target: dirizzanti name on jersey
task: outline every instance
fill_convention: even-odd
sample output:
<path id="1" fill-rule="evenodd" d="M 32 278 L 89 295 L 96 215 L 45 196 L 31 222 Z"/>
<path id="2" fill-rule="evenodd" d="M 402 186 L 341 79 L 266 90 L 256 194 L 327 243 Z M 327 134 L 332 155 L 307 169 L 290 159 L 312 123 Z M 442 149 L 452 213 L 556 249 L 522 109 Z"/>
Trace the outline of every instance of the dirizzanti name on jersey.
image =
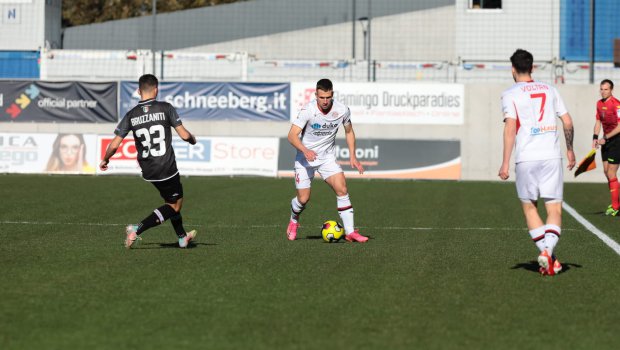
<path id="1" fill-rule="evenodd" d="M 130 121 L 133 127 L 134 126 L 155 121 L 164 121 L 166 118 L 164 113 L 163 112 L 159 112 L 157 113 L 151 113 L 131 118 Z"/>

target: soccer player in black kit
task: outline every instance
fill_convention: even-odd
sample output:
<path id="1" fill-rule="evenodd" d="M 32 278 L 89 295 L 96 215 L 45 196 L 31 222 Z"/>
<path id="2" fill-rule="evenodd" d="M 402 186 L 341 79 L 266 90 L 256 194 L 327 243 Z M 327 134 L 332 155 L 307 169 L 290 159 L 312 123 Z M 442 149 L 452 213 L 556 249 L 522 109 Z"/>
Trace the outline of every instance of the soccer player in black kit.
<path id="1" fill-rule="evenodd" d="M 171 126 L 173 127 L 181 138 L 193 145 L 197 142 L 195 137 L 183 126 L 179 116 L 173 106 L 166 102 L 162 102 L 155 100 L 158 93 L 158 80 L 153 74 L 147 74 L 139 77 L 139 93 L 141 97 L 141 101 L 123 117 L 114 132 L 115 136 L 107 148 L 104 156 L 99 166 L 102 171 L 107 170 L 110 158 L 114 155 L 125 136 L 131 131 L 134 137 L 137 151 L 137 159 L 142 171 L 142 177 L 153 184 L 159 191 L 165 203 L 136 225 L 127 225 L 125 247 L 130 248 L 144 231 L 161 224 L 169 218 L 178 237 L 179 247 L 185 248 L 196 235 L 196 230 L 186 232 L 182 223 L 181 210 L 183 199 L 183 191 L 173 149 L 171 144 L 172 138 Z"/>

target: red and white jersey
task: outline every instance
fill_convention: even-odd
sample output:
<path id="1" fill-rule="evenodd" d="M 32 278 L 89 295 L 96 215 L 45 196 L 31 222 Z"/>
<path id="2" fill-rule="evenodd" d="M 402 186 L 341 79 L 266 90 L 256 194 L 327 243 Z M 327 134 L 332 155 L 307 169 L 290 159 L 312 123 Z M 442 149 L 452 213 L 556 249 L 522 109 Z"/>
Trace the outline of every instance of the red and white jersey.
<path id="1" fill-rule="evenodd" d="M 516 163 L 527 161 L 532 161 L 562 158 L 557 119 L 568 112 L 559 94 L 555 88 L 545 83 L 532 81 L 517 83 L 502 93 L 502 110 L 504 119 L 509 118 L 516 119 L 517 125 L 515 159 Z"/>
<path id="2" fill-rule="evenodd" d="M 323 113 L 318 106 L 317 101 L 314 100 L 303 106 L 293 124 L 299 126 L 302 130 L 300 137 L 303 145 L 317 154 L 316 163 L 320 163 L 326 159 L 335 159 L 335 140 L 340 125 L 345 125 L 350 123 L 350 110 L 346 105 L 334 100 L 331 108 L 329 112 Z M 303 153 L 298 151 L 298 157 L 303 157 Z"/>

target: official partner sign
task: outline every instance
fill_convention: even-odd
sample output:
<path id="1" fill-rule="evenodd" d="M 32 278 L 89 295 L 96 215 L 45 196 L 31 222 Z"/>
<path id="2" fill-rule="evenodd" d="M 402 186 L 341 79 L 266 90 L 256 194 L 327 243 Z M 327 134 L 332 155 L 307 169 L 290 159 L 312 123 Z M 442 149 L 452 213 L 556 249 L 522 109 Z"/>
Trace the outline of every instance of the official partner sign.
<path id="1" fill-rule="evenodd" d="M 202 83 L 160 82 L 158 99 L 169 103 L 174 106 L 181 117 L 187 120 L 244 120 L 267 121 L 288 121 L 290 113 L 290 83 Z M 121 82 L 121 88 L 120 119 L 139 102 L 140 97 L 137 92 L 138 84 L 134 82 Z"/>
<path id="2" fill-rule="evenodd" d="M 334 87 L 334 99 L 350 107 L 352 121 L 356 123 L 373 124 L 419 124 L 460 125 L 464 123 L 464 86 L 460 84 L 420 83 L 399 84 L 395 83 L 337 83 Z M 291 83 L 291 90 L 292 105 L 291 110 L 291 121 L 296 118 L 301 106 L 315 98 L 315 83 Z"/>
<path id="3" fill-rule="evenodd" d="M 0 121 L 27 122 L 117 122 L 117 83 L 56 82 L 28 81 L 0 81 Z"/>

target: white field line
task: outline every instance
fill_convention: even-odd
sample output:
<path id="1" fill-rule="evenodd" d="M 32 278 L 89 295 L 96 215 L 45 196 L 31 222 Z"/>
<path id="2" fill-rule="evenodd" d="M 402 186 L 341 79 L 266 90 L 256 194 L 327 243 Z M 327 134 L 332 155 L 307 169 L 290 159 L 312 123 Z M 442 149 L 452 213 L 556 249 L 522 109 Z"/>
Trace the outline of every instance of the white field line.
<path id="1" fill-rule="evenodd" d="M 360 226 L 358 228 L 387 231 L 396 231 L 400 230 L 404 231 L 429 230 L 442 230 L 465 231 L 474 231 L 478 230 L 485 231 L 527 231 L 527 228 L 495 227 L 400 227 L 396 226 L 388 227 L 370 227 Z M 34 221 L 0 221 L 0 225 L 8 224 L 23 225 L 68 225 L 91 226 L 126 226 L 126 223 L 74 223 L 70 222 Z M 185 226 L 196 227 L 219 228 L 279 228 L 286 226 L 282 224 L 262 225 L 202 225 L 184 224 Z M 564 229 L 564 231 L 577 231 L 577 229 Z"/>
<path id="2" fill-rule="evenodd" d="M 620 256 L 620 244 L 619 244 L 596 227 L 582 216 L 573 208 L 565 202 L 563 202 L 563 209 L 569 213 L 572 216 L 588 230 L 600 239 L 608 246 L 613 250 Z"/>

